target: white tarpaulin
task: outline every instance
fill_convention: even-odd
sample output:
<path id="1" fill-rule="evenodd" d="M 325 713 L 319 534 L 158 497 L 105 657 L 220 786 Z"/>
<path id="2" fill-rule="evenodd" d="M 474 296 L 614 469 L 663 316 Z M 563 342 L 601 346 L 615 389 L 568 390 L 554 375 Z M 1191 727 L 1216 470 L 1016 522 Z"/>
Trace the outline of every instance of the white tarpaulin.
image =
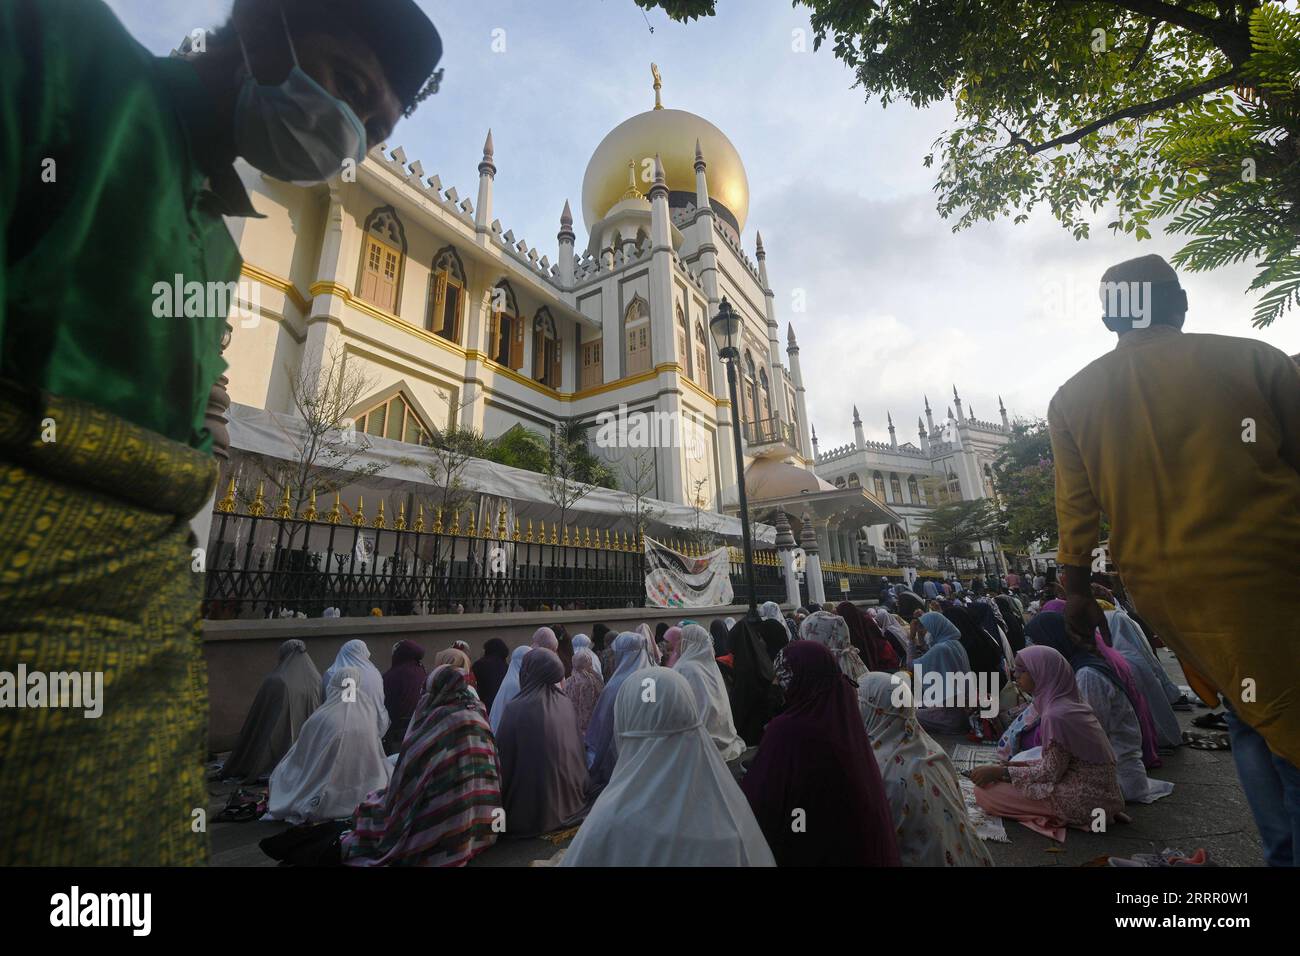
<path id="1" fill-rule="evenodd" d="M 733 590 L 730 578 L 730 560 L 728 547 L 720 548 L 697 558 L 681 554 L 645 536 L 644 540 L 647 605 L 659 607 L 709 607 L 730 605 L 733 600 Z"/>
<path id="2" fill-rule="evenodd" d="M 305 423 L 297 416 L 273 412 L 235 403 L 228 412 L 231 449 L 292 462 L 297 460 L 306 435 Z M 543 475 L 480 459 L 469 459 L 459 475 L 462 485 L 478 494 L 516 502 L 512 513 L 527 519 L 539 516 L 552 521 L 558 512 L 551 503 Z M 394 490 L 407 486 L 437 487 L 423 466 L 431 460 L 429 452 L 419 446 L 359 433 L 356 439 L 369 445 L 349 461 L 349 467 L 357 469 L 376 463 L 383 470 L 361 482 L 367 489 Z M 706 530 L 725 537 L 740 538 L 742 528 L 736 517 L 653 499 L 642 499 L 642 507 L 653 509 L 655 523 L 678 529 Z M 580 516 L 582 523 L 607 528 L 627 523 L 634 511 L 631 495 L 615 490 L 596 488 L 574 505 L 568 514 L 570 524 Z M 751 530 L 757 543 L 774 544 L 775 528 L 756 522 Z"/>

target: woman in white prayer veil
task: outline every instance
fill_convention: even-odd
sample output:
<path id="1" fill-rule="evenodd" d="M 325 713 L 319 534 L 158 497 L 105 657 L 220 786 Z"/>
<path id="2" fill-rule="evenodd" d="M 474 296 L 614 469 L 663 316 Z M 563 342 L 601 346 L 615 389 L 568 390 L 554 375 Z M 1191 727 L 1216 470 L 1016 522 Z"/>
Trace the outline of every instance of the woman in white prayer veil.
<path id="1" fill-rule="evenodd" d="M 775 860 L 744 795 L 701 722 L 690 685 L 683 676 L 667 668 L 651 667 L 640 671 L 620 686 L 615 703 L 615 730 L 619 740 L 618 760 L 612 776 L 561 861 L 562 866 L 775 866 Z"/>
<path id="2" fill-rule="evenodd" d="M 1145 698 L 1155 727 L 1157 743 L 1165 747 L 1177 747 L 1183 743 L 1181 727 L 1169 699 L 1169 688 L 1178 693 L 1159 662 L 1139 626 L 1122 610 L 1104 611 L 1108 622 L 1113 648 L 1128 662 L 1138 689 Z"/>
<path id="3" fill-rule="evenodd" d="M 378 725 L 381 738 L 387 731 L 391 722 L 385 703 L 385 696 L 382 675 L 372 662 L 368 645 L 363 640 L 353 639 L 345 643 L 339 651 L 334 662 L 325 672 L 322 683 L 325 698 L 328 698 L 330 684 L 335 673 L 343 668 L 352 668 L 358 671 L 357 686 L 358 690 L 369 695 L 375 700 L 378 711 Z"/>
<path id="4" fill-rule="evenodd" d="M 490 725 L 494 734 L 498 731 L 501 720 L 504 715 L 506 707 L 520 691 L 520 671 L 524 658 L 531 649 L 531 645 L 523 645 L 515 648 L 511 655 L 509 667 L 495 696 L 489 716 Z"/>
<path id="5" fill-rule="evenodd" d="M 361 689 L 363 673 L 355 667 L 334 668 L 325 701 L 304 724 L 296 742 L 270 775 L 266 820 L 282 820 L 296 825 L 350 817 L 369 792 L 388 786 L 392 769 L 383 752 L 376 711 L 384 708 Z"/>
<path id="6" fill-rule="evenodd" d="M 575 657 L 578 650 L 585 649 L 592 653 L 592 668 L 596 674 L 603 679 L 603 673 L 599 657 L 594 650 L 592 639 L 587 635 L 581 633 L 574 636 L 572 641 Z"/>
<path id="7" fill-rule="evenodd" d="M 679 656 L 673 668 L 685 678 L 690 686 L 705 729 L 717 747 L 724 761 L 730 762 L 745 752 L 746 744 L 737 733 L 726 688 L 715 657 L 710 632 L 696 622 L 683 626 L 679 649 Z"/>
<path id="8" fill-rule="evenodd" d="M 851 680 L 856 681 L 869 671 L 857 649 L 851 644 L 849 628 L 844 617 L 825 611 L 817 611 L 804 619 L 800 626 L 800 639 L 817 641 L 827 647 L 835 658 L 842 672 Z"/>

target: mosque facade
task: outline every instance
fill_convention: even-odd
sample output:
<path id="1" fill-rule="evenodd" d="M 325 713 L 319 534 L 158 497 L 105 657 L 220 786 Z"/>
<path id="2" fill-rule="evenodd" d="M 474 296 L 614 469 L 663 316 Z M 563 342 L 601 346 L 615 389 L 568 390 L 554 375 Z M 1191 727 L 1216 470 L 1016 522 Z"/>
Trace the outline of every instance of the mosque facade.
<path id="1" fill-rule="evenodd" d="M 465 196 L 398 147 L 379 145 L 349 174 L 310 188 L 283 183 L 243 166 L 242 176 L 262 217 L 231 224 L 245 262 L 242 278 L 256 287 L 254 314 L 233 326 L 225 352 L 229 397 L 238 405 L 293 414 L 294 375 L 324 368 L 339 354 L 375 385 L 348 413 L 359 431 L 416 445 L 450 425 L 474 428 L 490 440 L 517 426 L 545 433 L 559 425 L 589 424 L 588 439 L 622 482 L 631 456 L 654 458 L 650 497 L 720 511 L 734 503 L 737 481 L 732 431 L 741 422 L 746 461 L 775 460 L 810 475 L 815 462 L 794 332 L 782 344 L 761 236 L 746 237 L 750 185 L 736 148 L 715 125 L 690 112 L 662 107 L 657 69 L 654 107 L 617 125 L 595 149 L 584 175 L 580 210 L 588 239 L 580 243 L 570 202 L 557 200 L 556 239 L 540 249 L 510 229 L 492 200 L 496 177 L 510 174 L 510 163 L 497 155 L 488 131 L 475 189 Z M 708 326 L 724 295 L 741 317 L 740 416 L 731 406 L 726 375 Z M 670 443 L 638 447 L 596 440 L 602 420 L 643 416 L 677 423 Z"/>

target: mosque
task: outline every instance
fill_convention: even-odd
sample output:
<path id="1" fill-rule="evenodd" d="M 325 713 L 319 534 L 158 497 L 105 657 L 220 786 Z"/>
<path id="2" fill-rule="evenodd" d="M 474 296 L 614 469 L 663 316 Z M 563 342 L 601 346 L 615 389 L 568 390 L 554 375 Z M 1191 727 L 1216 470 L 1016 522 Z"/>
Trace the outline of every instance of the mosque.
<path id="1" fill-rule="evenodd" d="M 921 446 L 864 442 L 859 420 L 855 445 L 819 454 L 810 426 L 794 328 L 782 338 L 761 235 L 746 239 L 750 190 L 745 168 L 735 147 L 713 123 L 688 111 L 663 107 L 660 72 L 652 65 L 654 106 L 618 124 L 599 142 L 586 167 L 580 202 L 586 242 L 580 246 L 569 201 L 561 201 L 555 245 L 541 250 L 504 224 L 492 198 L 499 163 L 488 131 L 472 199 L 397 148 L 377 145 L 359 166 L 324 184 L 306 187 L 279 182 L 243 165 L 240 172 L 262 218 L 234 221 L 231 228 L 244 259 L 243 280 L 255 286 L 253 315 L 232 324 L 226 348 L 231 451 L 272 430 L 264 421 L 294 415 L 294 375 L 325 368 L 336 354 L 375 384 L 347 413 L 359 433 L 415 449 L 433 432 L 456 424 L 493 438 L 519 426 L 545 433 L 558 425 L 588 424 L 588 440 L 621 480 L 634 449 L 625 442 L 595 441 L 598 423 L 616 414 L 674 421 L 679 441 L 654 446 L 649 496 L 670 505 L 668 522 L 694 508 L 724 518 L 738 511 L 733 429 L 740 428 L 753 518 L 785 527 L 828 560 L 858 565 L 869 554 L 891 563 L 921 546 L 910 529 L 925 507 L 917 483 L 932 477 L 965 497 L 987 493 L 987 463 L 1008 429 L 961 414 L 921 433 Z M 724 296 L 740 316 L 739 409 L 732 408 L 726 375 L 708 326 Z M 511 498 L 544 498 L 516 482 Z"/>

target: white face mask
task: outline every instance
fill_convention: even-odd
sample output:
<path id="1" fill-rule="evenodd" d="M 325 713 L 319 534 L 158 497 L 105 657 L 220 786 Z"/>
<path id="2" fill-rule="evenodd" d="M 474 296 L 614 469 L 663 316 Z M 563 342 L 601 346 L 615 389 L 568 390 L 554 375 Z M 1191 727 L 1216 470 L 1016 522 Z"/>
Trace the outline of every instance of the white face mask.
<path id="1" fill-rule="evenodd" d="M 294 62 L 293 68 L 284 82 L 278 85 L 260 85 L 254 76 L 241 38 L 240 43 L 249 72 L 240 91 L 235 110 L 235 142 L 237 153 L 266 174 L 285 181 L 317 184 L 335 175 L 349 158 L 359 164 L 364 158 L 367 138 L 363 124 L 348 104 L 333 96 L 302 70 L 298 63 L 286 22 L 286 32 Z"/>

